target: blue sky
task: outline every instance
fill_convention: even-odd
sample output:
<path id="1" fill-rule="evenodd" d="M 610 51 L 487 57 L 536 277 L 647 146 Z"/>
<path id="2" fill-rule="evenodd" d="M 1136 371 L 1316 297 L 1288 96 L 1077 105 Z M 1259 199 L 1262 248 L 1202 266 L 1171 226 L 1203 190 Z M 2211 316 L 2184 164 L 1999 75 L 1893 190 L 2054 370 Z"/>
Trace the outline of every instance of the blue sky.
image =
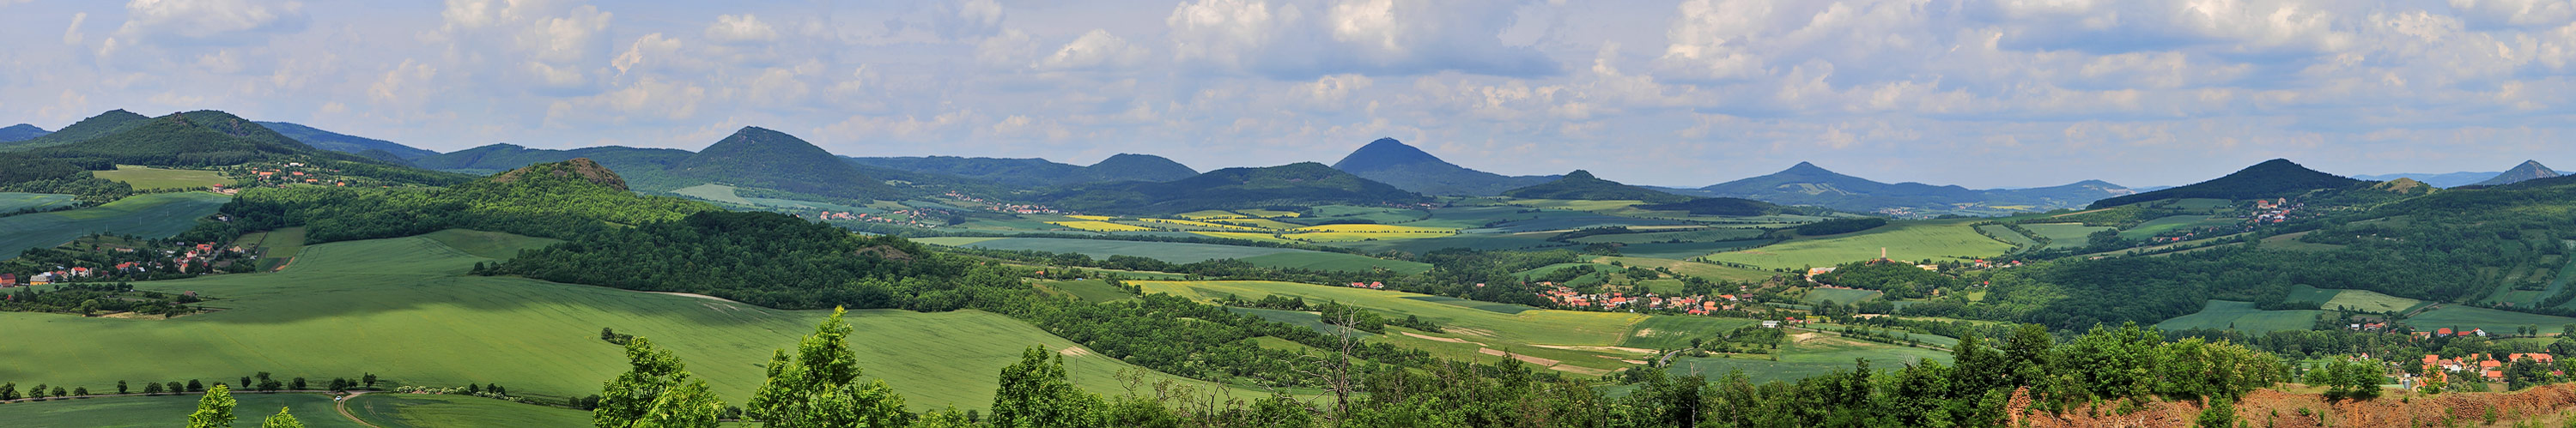
<path id="1" fill-rule="evenodd" d="M 499 142 L 554 149 L 608 144 L 698 149 L 745 125 L 780 129 L 847 156 L 1029 156 L 1085 164 L 1119 152 L 1157 153 L 1203 169 L 1331 160 L 1378 137 L 1395 137 L 1468 167 L 1509 174 L 1552 174 L 1580 168 L 1630 183 L 1697 186 L 1777 171 L 1802 160 L 1869 179 L 2022 188 L 2098 178 L 2132 186 L 2185 184 L 2278 156 L 2340 174 L 2501 170 L 2525 159 L 2576 166 L 2570 154 L 2571 69 L 2576 61 L 2576 0 L 2319 1 L 1303 0 L 732 2 L 135 0 L 131 1 L 0 0 L 0 29 L 13 46 L 0 56 L 0 123 L 26 122 L 53 129 L 110 108 L 152 115 L 212 108 L 447 151 Z"/>

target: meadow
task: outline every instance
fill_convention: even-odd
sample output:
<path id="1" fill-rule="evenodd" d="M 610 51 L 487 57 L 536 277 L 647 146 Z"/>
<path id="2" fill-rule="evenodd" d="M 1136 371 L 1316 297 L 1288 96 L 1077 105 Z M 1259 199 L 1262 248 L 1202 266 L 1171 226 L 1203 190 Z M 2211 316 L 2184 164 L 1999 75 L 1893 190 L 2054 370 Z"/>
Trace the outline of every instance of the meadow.
<path id="1" fill-rule="evenodd" d="M 1873 370 L 1898 369 L 1927 360 L 1951 362 L 1950 353 L 1930 349 L 1898 346 L 1850 339 L 1815 333 L 1800 333 L 1793 330 L 1792 343 L 1781 346 L 1776 361 L 1769 355 L 1743 355 L 1675 358 L 1669 370 L 1675 374 L 1697 374 L 1718 380 L 1739 369 L 1755 384 L 1773 381 L 1795 382 L 1800 379 L 1855 369 L 1855 359 L 1868 359 Z"/>
<path id="2" fill-rule="evenodd" d="M 1150 293 L 1165 293 L 1206 301 L 1227 297 L 1254 298 L 1271 295 L 1300 297 L 1310 302 L 1332 301 L 1400 316 L 1411 315 L 1440 324 L 1446 332 L 1432 333 L 1392 327 L 1377 340 L 1426 351 L 1443 358 L 1492 362 L 1503 360 L 1502 352 L 1559 363 L 1560 371 L 1593 376 L 1632 366 L 1626 361 L 1651 352 L 1632 348 L 1665 348 L 1685 346 L 1689 338 L 1705 336 L 1754 324 L 1747 319 L 1550 310 L 1390 291 L 1266 281 L 1130 281 Z M 1311 319 L 1307 312 L 1245 310 L 1266 312 L 1265 318 Z"/>
<path id="3" fill-rule="evenodd" d="M 225 380 L 262 371 L 323 380 L 374 373 L 394 384 L 445 386 L 499 382 L 521 395 L 564 397 L 595 394 L 601 382 L 626 369 L 620 347 L 597 339 L 602 328 L 645 337 L 675 352 L 728 402 L 740 404 L 765 377 L 761 366 L 775 349 L 790 348 L 828 313 L 821 311 L 783 311 L 699 297 L 659 294 L 513 278 L 463 276 L 475 262 L 492 262 L 429 236 L 323 244 L 307 247 L 294 265 L 276 273 L 224 275 L 136 284 L 137 288 L 167 292 L 190 291 L 217 298 L 204 304 L 220 311 L 165 320 L 89 318 L 55 314 L 0 313 L 0 328 L 12 336 L 0 345 L 0 381 L 103 388 L 118 381 Z M 851 311 L 855 348 L 868 378 L 884 380 L 904 394 L 916 410 L 954 405 L 975 410 L 989 405 L 999 372 L 1030 345 L 1058 351 L 1080 347 L 1035 327 L 1001 315 L 974 311 L 927 313 L 892 310 Z M 1115 372 L 1144 369 L 1093 353 L 1067 357 L 1077 385 L 1096 392 L 1122 393 Z M 532 240 L 514 245 L 457 244 L 494 250 L 542 243 Z M 438 236 L 459 242 L 488 233 L 452 233 Z"/>
<path id="4" fill-rule="evenodd" d="M 2177 215 L 2158 218 L 2142 223 L 2135 227 L 2121 231 L 2119 235 L 2125 239 L 2145 239 L 2167 231 L 2206 226 L 2220 226 L 2231 225 L 2240 223 L 2237 219 L 2200 215 Z"/>
<path id="5" fill-rule="evenodd" d="M 2522 326 L 2539 326 L 2544 331 L 2556 331 L 2556 327 L 2576 322 L 2576 318 L 2515 312 L 2453 304 L 2449 304 L 2403 319 L 2403 323 L 2413 327 L 2418 331 L 2428 331 L 2440 328 L 2452 328 L 2456 330 L 2483 329 L 2491 333 L 2509 334 Z"/>
<path id="6" fill-rule="evenodd" d="M 1847 305 L 1877 298 L 1883 295 L 1882 292 L 1871 290 L 1827 288 L 1810 288 L 1799 300 L 1803 303 L 1813 305 L 1829 301 L 1839 304 Z"/>
<path id="7" fill-rule="evenodd" d="M 95 207 L 72 210 L 0 217 L 0 230 L 10 231 L 0 235 L 0 258 L 13 258 L 27 249 L 56 246 L 82 236 L 97 233 L 141 236 L 147 238 L 165 238 L 185 231 L 194 226 L 197 219 L 213 214 L 217 208 L 231 200 L 230 196 L 201 192 L 184 192 L 138 195 Z"/>
<path id="8" fill-rule="evenodd" d="M 1762 237 L 1765 232 L 1759 229 L 1739 228 L 1708 228 L 1704 229 L 1660 232 L 1628 233 L 1587 236 L 1570 240 L 1579 243 L 1613 243 L 1636 244 L 1674 242 L 1705 242 L 1751 240 Z"/>
<path id="9" fill-rule="evenodd" d="M 1964 257 L 1993 257 L 2011 249 L 2011 245 L 1977 233 L 1970 225 L 1979 219 L 1899 221 L 1879 228 L 1846 234 L 1798 238 L 1765 247 L 1712 254 L 1707 259 L 1771 268 L 1800 268 L 1829 266 L 1878 258 L 1883 247 L 1888 258 L 1896 260 L 1949 259 Z"/>
<path id="10" fill-rule="evenodd" d="M 710 183 L 677 189 L 671 192 L 680 195 L 704 200 L 745 205 L 755 205 L 754 203 L 741 197 L 735 192 L 735 188 L 731 186 Z"/>
<path id="11" fill-rule="evenodd" d="M 2021 226 L 2051 240 L 2048 249 L 2084 248 L 2090 244 L 2090 234 L 2112 228 L 2085 226 L 2080 223 L 2041 223 L 2037 224 L 2026 224 Z"/>
<path id="12" fill-rule="evenodd" d="M 2204 309 L 2196 313 L 2170 319 L 2159 323 L 2154 326 L 2168 331 L 2198 328 L 2217 329 L 2229 329 L 2258 334 L 2272 331 L 2293 330 L 2305 330 L 2311 328 L 2318 317 L 2328 312 L 2317 310 L 2257 310 L 2252 302 L 2212 300 L 2205 304 Z"/>
<path id="13" fill-rule="evenodd" d="M 2330 300 L 2323 302 L 2322 308 L 2333 310 L 2345 310 L 2375 312 L 2394 312 L 2414 307 L 2421 302 L 2415 299 L 2392 296 L 2368 290 L 2338 290 Z"/>
<path id="14" fill-rule="evenodd" d="M 2037 241 L 2028 236 L 2003 225 L 1986 225 L 1975 227 L 1978 231 L 1989 234 L 2017 247 L 2038 245 Z"/>
<path id="15" fill-rule="evenodd" d="M 300 227 L 295 227 L 263 232 L 246 233 L 235 240 L 236 244 L 247 249 L 255 248 L 259 251 L 264 251 L 256 263 L 259 271 L 272 271 L 287 264 L 300 253 L 306 241 L 307 229 Z"/>
<path id="16" fill-rule="evenodd" d="M 529 405 L 479 397 L 448 395 L 411 394 L 367 394 L 350 399 L 347 406 L 350 412 L 376 426 L 385 428 L 576 427 L 591 426 L 591 412 L 572 409 Z M 330 418 L 346 421 L 335 413 Z M 298 417 L 309 421 L 311 417 Z"/>
<path id="17" fill-rule="evenodd" d="M 23 428 L 158 428 L 184 425 L 189 414 L 195 411 L 201 395 L 166 395 L 139 397 L 116 397 L 17 403 L 0 405 L 0 424 Z M 336 412 L 331 396 L 320 394 L 292 393 L 263 394 L 235 392 L 232 396 L 237 402 L 234 412 L 238 418 L 235 427 L 256 427 L 262 419 L 285 407 L 308 428 L 364 428 Z M 481 399 L 516 407 L 551 409 L 535 406 Z M 587 416 L 586 412 L 581 424 L 552 426 L 587 426 Z"/>
<path id="18" fill-rule="evenodd" d="M 127 183 L 137 190 L 160 189 L 188 189 L 203 188 L 216 185 L 229 185 L 236 182 L 214 171 L 200 170 L 166 169 L 129 165 L 118 165 L 114 171 L 96 171 L 92 173 L 97 178 Z"/>
<path id="19" fill-rule="evenodd" d="M 0 214 L 12 213 L 24 210 L 43 209 L 71 205 L 76 202 L 72 195 L 32 193 L 0 192 Z"/>
<path id="20" fill-rule="evenodd" d="M 1763 281 L 1782 273 L 1746 269 L 1714 264 L 1692 262 L 1660 258 L 1620 257 L 1602 257 L 1594 260 L 1600 263 L 1609 263 L 1616 262 L 1623 265 L 1650 268 L 1666 268 L 1679 275 L 1694 276 L 1722 280 L 1753 282 Z"/>
<path id="21" fill-rule="evenodd" d="M 1146 257 L 1173 263 L 1188 263 L 1219 259 L 1237 259 L 1263 266 L 1353 271 L 1382 267 L 1405 272 L 1427 271 L 1431 266 L 1423 263 L 1387 260 L 1357 255 L 1285 248 L 1254 247 L 1197 243 L 1041 238 L 935 237 L 915 240 L 927 244 L 1006 250 L 1033 250 L 1063 253 L 1078 253 L 1104 259 L 1113 255 Z"/>

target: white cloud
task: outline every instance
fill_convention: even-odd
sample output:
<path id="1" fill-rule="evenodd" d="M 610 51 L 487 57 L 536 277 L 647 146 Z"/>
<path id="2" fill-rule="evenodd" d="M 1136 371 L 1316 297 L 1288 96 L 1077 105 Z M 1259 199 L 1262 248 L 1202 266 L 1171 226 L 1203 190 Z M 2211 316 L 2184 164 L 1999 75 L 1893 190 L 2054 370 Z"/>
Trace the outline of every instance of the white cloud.
<path id="1" fill-rule="evenodd" d="M 704 32 L 705 37 L 712 41 L 719 43 L 739 44 L 769 42 L 777 39 L 778 33 L 772 26 L 759 20 L 752 14 L 726 15 L 719 16 L 717 22 L 709 26 Z"/>
<path id="2" fill-rule="evenodd" d="M 150 41 L 185 43 L 242 44 L 254 41 L 253 36 L 300 31 L 306 22 L 300 2 L 257 2 L 242 0 L 130 0 L 125 7 L 128 20 L 116 32 L 117 37 L 129 42 Z"/>
<path id="3" fill-rule="evenodd" d="M 80 31 L 80 27 L 85 21 L 88 16 L 86 12 L 76 12 L 64 32 L 61 39 L 66 45 L 79 45 L 84 39 L 83 35 Z"/>
<path id="4" fill-rule="evenodd" d="M 1034 67 L 1046 70 L 1054 70 L 1132 67 L 1146 59 L 1148 51 L 1104 30 L 1094 29 L 1068 43 L 1054 53 L 1038 61 Z"/>
<path id="5" fill-rule="evenodd" d="M 1329 74 L 1410 75 L 1450 71 L 1507 76 L 1546 76 L 1558 72 L 1557 64 L 1529 46 L 1504 46 L 1499 36 L 1518 19 L 1513 5 L 1478 1 L 1425 0 L 1397 2 L 1389 0 L 1284 1 L 1276 6 L 1261 0 L 1202 0 L 1178 4 L 1167 18 L 1175 61 L 1209 70 L 1302 81 Z"/>
<path id="6" fill-rule="evenodd" d="M 932 18 L 931 26 L 933 31 L 942 37 L 953 40 L 969 39 L 996 34 L 1002 30 L 1002 22 L 1005 16 L 1005 10 L 1001 5 L 993 0 L 957 0 L 939 3 L 939 8 Z"/>
<path id="7" fill-rule="evenodd" d="M 2449 0 L 2448 5 L 2469 21 L 2484 26 L 2556 26 L 2576 21 L 2576 0 Z"/>

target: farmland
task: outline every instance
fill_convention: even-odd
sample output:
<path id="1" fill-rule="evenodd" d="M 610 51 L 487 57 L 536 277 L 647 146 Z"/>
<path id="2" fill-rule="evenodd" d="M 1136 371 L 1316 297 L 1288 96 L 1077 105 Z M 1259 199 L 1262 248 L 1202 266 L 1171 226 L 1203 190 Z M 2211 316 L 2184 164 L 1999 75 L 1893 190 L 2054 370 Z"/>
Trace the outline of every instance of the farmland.
<path id="1" fill-rule="evenodd" d="M 2509 333 L 2522 326 L 2542 326 L 2544 331 L 2556 331 L 2548 327 L 2576 323 L 2576 318 L 2514 312 L 2452 304 L 2429 310 L 2403 320 L 2404 324 L 2415 327 L 2419 332 L 2442 328 L 2452 328 L 2456 330 L 2481 329 L 2494 333 Z"/>
<path id="2" fill-rule="evenodd" d="M 306 239 L 306 228 L 297 227 L 265 232 L 248 233 L 241 236 L 235 242 L 247 248 L 255 248 L 262 253 L 257 266 L 259 271 L 272 271 L 279 267 L 284 266 L 302 250 Z"/>
<path id="3" fill-rule="evenodd" d="M 0 420 L 12 427 L 39 428 L 154 428 L 180 426 L 197 407 L 200 395 L 171 395 L 140 397 L 117 397 L 18 403 L 0 405 Z M 241 427 L 257 426 L 260 419 L 276 413 L 282 407 L 288 408 L 308 428 L 359 428 L 363 426 L 337 414 L 333 400 L 328 395 L 291 393 L 261 394 L 235 392 L 233 397 L 237 402 L 234 413 L 242 419 L 234 424 Z M 552 409 L 486 399 L 478 399 L 523 408 Z"/>
<path id="4" fill-rule="evenodd" d="M 2085 226 L 2080 223 L 2042 223 L 2040 224 L 2027 224 L 2021 226 L 2051 240 L 2048 249 L 2060 249 L 2083 248 L 2090 244 L 2090 235 L 2098 231 L 2111 229 L 2107 227 L 2097 227 Z"/>
<path id="5" fill-rule="evenodd" d="M 2327 312 L 2316 310 L 2259 310 L 2251 302 L 2210 300 L 2200 312 L 2164 321 L 2154 326 L 2166 330 L 2180 330 L 2197 328 L 2218 329 L 2230 329 L 2252 333 L 2260 333 L 2285 330 L 2304 330 L 2310 328 L 2318 317 Z"/>
<path id="6" fill-rule="evenodd" d="M 1173 263 L 1188 263 L 1219 259 L 1238 259 L 1264 266 L 1335 270 L 1365 270 L 1381 267 L 1406 272 L 1419 272 L 1429 270 L 1428 264 L 1378 259 L 1357 255 L 1285 248 L 1254 247 L 1212 244 L 1051 238 L 978 238 L 938 237 L 917 240 L 929 244 L 1004 250 L 1029 250 L 1083 254 L 1098 258 L 1120 255 L 1146 257 Z"/>
<path id="7" fill-rule="evenodd" d="M 0 330 L 10 331 L 12 340 L 0 341 L 0 380 L 102 388 L 121 380 L 227 379 L 263 370 L 288 377 L 329 378 L 375 373 L 396 384 L 449 386 L 500 381 L 518 394 L 555 397 L 588 395 L 625 367 L 618 346 L 597 339 L 601 328 L 648 337 L 678 354 L 726 400 L 739 403 L 764 378 L 761 366 L 773 350 L 790 347 L 826 314 L 818 311 L 784 311 L 695 297 L 655 294 L 514 278 L 461 276 L 473 263 L 490 261 L 426 237 L 327 243 L 306 248 L 295 264 L 278 273 L 227 275 L 135 284 L 138 288 L 168 292 L 193 291 L 219 299 L 206 304 L 221 311 L 166 320 L 87 318 L 53 314 L 0 313 Z M 1060 350 L 1078 346 L 1015 319 L 977 311 L 933 313 L 870 309 L 852 312 L 847 320 L 861 333 L 852 338 L 867 378 L 885 380 L 906 395 L 916 409 L 941 407 L 980 408 L 990 404 L 996 373 L 1031 345 Z M 1119 392 L 1115 371 L 1141 368 L 1087 353 L 1067 358 L 1077 384 L 1097 392 Z M 53 345 L 77 341 L 78 348 Z"/>
<path id="8" fill-rule="evenodd" d="M 1894 221 L 1887 226 L 1855 233 L 1817 237 L 1803 237 L 1764 247 L 1719 253 L 1707 257 L 1714 260 L 1771 268 L 1798 268 L 1834 265 L 1877 258 L 1882 247 L 1886 249 L 1888 258 L 1897 260 L 1952 259 L 1963 257 L 1991 257 L 2012 249 L 2009 244 L 1979 234 L 1969 226 L 1977 220 Z"/>
<path id="9" fill-rule="evenodd" d="M 1256 298 L 1267 295 L 1298 296 L 1310 302 L 1333 301 L 1400 316 L 1413 315 L 1443 325 L 1445 333 L 1406 331 L 1397 335 L 1395 327 L 1377 340 L 1427 351 L 1444 358 L 1499 362 L 1502 352 L 1559 363 L 1560 370 L 1580 374 L 1601 374 L 1631 365 L 1618 360 L 1638 358 L 1642 353 L 1627 348 L 1679 347 L 1687 344 L 1688 339 L 1753 324 L 1751 320 L 1705 317 L 1639 315 L 1635 314 L 1549 310 L 1398 292 L 1266 281 L 1130 281 L 1150 293 L 1166 293 L 1210 301 L 1226 297 Z M 1296 318 L 1312 326 L 1310 313 L 1238 309 L 1273 319 Z"/>
<path id="10" fill-rule="evenodd" d="M 0 192 L 0 214 L 12 213 L 27 210 L 44 209 L 70 205 L 75 203 L 73 196 L 69 195 L 33 193 Z"/>
<path id="11" fill-rule="evenodd" d="M 165 169 L 130 165 L 118 165 L 114 171 L 97 171 L 92 173 L 97 178 L 127 183 L 137 190 L 158 189 L 193 189 L 232 184 L 234 180 L 223 177 L 219 172 L 202 170 Z"/>
<path id="12" fill-rule="evenodd" d="M 1849 339 L 1814 333 L 1792 335 L 1792 343 L 1781 346 L 1777 361 L 1766 355 L 1741 355 L 1675 359 L 1671 370 L 1676 373 L 1705 375 L 1712 379 L 1720 378 L 1740 369 L 1752 382 L 1789 381 L 1828 374 L 1838 370 L 1848 371 L 1855 368 L 1855 359 L 1869 359 L 1872 369 L 1897 369 L 1926 360 L 1950 362 L 1950 353 L 1930 349 L 1905 347 Z"/>
<path id="13" fill-rule="evenodd" d="M 1813 305 L 1828 301 L 1846 305 L 1880 297 L 1883 293 L 1878 291 L 1870 290 L 1829 288 L 1810 288 L 1799 300 L 1803 303 Z"/>
<path id="14" fill-rule="evenodd" d="M 2166 231 L 2207 226 L 2220 226 L 2231 225 L 2239 223 L 2237 219 L 2200 215 L 2177 215 L 2158 218 L 2142 223 L 2135 227 L 2121 231 L 2120 236 L 2125 239 L 2145 239 Z"/>
<path id="15" fill-rule="evenodd" d="M 97 233 L 134 235 L 149 238 L 166 238 L 193 227 L 197 219 L 214 213 L 217 208 L 230 200 L 229 196 L 200 192 L 138 195 L 95 207 L 73 210 L 0 217 L 0 230 L 11 231 L 0 235 L 0 257 L 15 257 L 26 249 L 55 246 L 85 235 Z"/>
<path id="16" fill-rule="evenodd" d="M 538 426 L 569 427 L 589 426 L 592 415 L 587 411 L 521 404 L 486 398 L 466 396 L 413 394 L 369 394 L 350 399 L 348 406 L 350 412 L 374 425 L 387 428 L 534 427 Z M 306 421 L 326 416 L 336 420 L 347 420 L 334 414 L 303 416 Z"/>
<path id="17" fill-rule="evenodd" d="M 2419 300 L 2393 296 L 2366 290 L 2340 290 L 2329 300 L 2325 301 L 2321 307 L 2327 309 L 2372 312 L 2394 312 L 2410 308 L 2419 304 Z"/>

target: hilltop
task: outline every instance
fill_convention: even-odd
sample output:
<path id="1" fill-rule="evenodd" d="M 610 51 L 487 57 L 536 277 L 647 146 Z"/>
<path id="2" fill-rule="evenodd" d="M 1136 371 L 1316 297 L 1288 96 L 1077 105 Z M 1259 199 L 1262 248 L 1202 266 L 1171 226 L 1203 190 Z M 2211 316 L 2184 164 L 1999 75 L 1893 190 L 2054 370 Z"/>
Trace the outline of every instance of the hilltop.
<path id="1" fill-rule="evenodd" d="M 150 119 L 146 116 L 119 109 L 107 111 L 44 135 L 24 140 L 0 143 L 0 151 L 20 150 L 65 145 L 128 129 Z"/>
<path id="2" fill-rule="evenodd" d="M 279 160 L 296 157 L 378 164 L 382 162 L 349 154 L 319 150 L 244 119 L 221 111 L 206 110 L 174 114 L 146 120 L 121 122 L 116 130 L 83 140 L 25 150 L 31 156 L 137 165 L 198 167 L 235 165 L 252 161 Z M 37 140 L 49 140 L 69 132 L 59 132 Z"/>
<path id="3" fill-rule="evenodd" d="M 2503 173 L 2496 171 L 2479 172 L 2421 173 L 2371 174 L 2354 175 L 2350 178 L 2368 181 L 2390 181 L 2402 178 L 2415 180 L 2435 187 L 2448 188 L 2464 186 L 2493 178 Z"/>
<path id="4" fill-rule="evenodd" d="M 1639 209 L 1662 211 L 1684 211 L 1694 215 L 1733 216 L 1754 216 L 1776 214 L 1790 211 L 1781 206 L 1765 202 L 1738 198 L 1713 197 L 1709 198 L 1697 198 L 1681 202 L 1641 205 L 1635 207 Z"/>
<path id="5" fill-rule="evenodd" d="M 2474 186 L 2498 186 L 2518 183 L 2533 180 L 2558 177 L 2564 175 L 2545 166 L 2535 161 L 2526 161 L 2507 171 L 2486 180 L 2470 184 Z"/>
<path id="6" fill-rule="evenodd" d="M 604 166 L 634 179 L 640 179 L 642 175 L 654 175 L 694 153 L 685 150 L 658 148 L 640 148 L 620 146 L 591 147 L 567 150 L 538 149 L 505 143 L 497 143 L 489 145 L 413 159 L 412 163 L 419 167 L 465 173 L 489 174 L 513 169 L 534 163 L 557 162 L 578 158 L 589 158 Z"/>
<path id="7" fill-rule="evenodd" d="M 1391 138 L 1381 138 L 1361 147 L 1334 164 L 1332 168 L 1414 192 L 1433 195 L 1489 196 L 1500 194 L 1507 190 L 1545 183 L 1554 177 L 1530 176 L 1505 176 L 1471 169 L 1452 164 L 1419 149 Z"/>
<path id="8" fill-rule="evenodd" d="M 517 182 L 535 176 L 573 178 L 622 191 L 630 190 L 624 180 L 612 171 L 587 158 L 576 158 L 567 161 L 532 165 L 500 174 L 489 178 L 490 182 L 503 184 Z"/>
<path id="9" fill-rule="evenodd" d="M 850 157 L 850 161 L 862 165 L 920 173 L 943 174 L 1021 187 L 1044 187 L 1120 181 L 1170 181 L 1197 175 L 1198 171 L 1160 156 L 1121 153 L 1089 166 L 1079 166 L 1034 158 L 986 158 L 943 156 L 909 157 Z"/>
<path id="10" fill-rule="evenodd" d="M 394 159 L 408 161 L 438 154 L 437 152 L 413 147 L 383 140 L 347 135 L 298 124 L 283 122 L 255 122 L 258 124 L 280 134 L 318 149 L 345 153 L 365 155 L 370 150 L 382 151 Z M 382 160 L 386 158 L 373 156 L 368 157 Z"/>
<path id="11" fill-rule="evenodd" d="M 1964 207 L 2013 207 L 1988 209 L 1995 212 L 2032 211 L 2076 207 L 2099 199 L 2135 193 L 2124 187 L 2094 179 L 2061 186 L 2021 189 L 1976 190 L 1954 185 L 1940 186 L 1911 182 L 1889 184 L 1837 173 L 1807 162 L 1802 162 L 1780 172 L 1722 183 L 1684 192 L 1705 196 L 1745 198 L 1787 205 L 1808 205 L 1855 212 L 1868 212 L 1895 209 L 1946 211 Z"/>
<path id="12" fill-rule="evenodd" d="M 40 137 L 53 133 L 38 127 L 24 123 L 0 129 L 0 143 L 21 141 Z"/>
<path id="13" fill-rule="evenodd" d="M 817 146 L 791 135 L 759 127 L 747 127 L 670 166 L 670 175 L 716 183 L 860 200 L 889 197 L 894 191 L 885 183 L 869 176 L 853 165 Z"/>
<path id="14" fill-rule="evenodd" d="M 1169 182 L 1125 182 L 1088 184 L 1041 195 L 1036 199 L 1048 201 L 1058 207 L 1086 212 L 1115 213 L 1168 213 L 1215 209 L 1230 209 L 1343 204 L 1369 206 L 1428 202 L 1429 198 L 1312 162 L 1304 162 L 1274 167 L 1223 169 Z"/>
<path id="15" fill-rule="evenodd" d="M 1587 171 L 1577 169 L 1557 180 L 1532 186 L 1505 191 L 1501 195 L 1518 198 L 1533 199 L 1590 200 L 1637 200 L 1649 203 L 1669 203 L 1689 201 L 1691 197 L 1647 189 L 1597 178 Z"/>
<path id="16" fill-rule="evenodd" d="M 2237 199 L 2250 199 L 2294 196 L 2314 190 L 2347 188 L 2364 182 L 2316 171 L 2284 159 L 2273 159 L 2246 168 L 2219 178 L 2194 184 L 2149 192 L 2110 198 L 2094 202 L 2090 207 L 2097 209 L 2160 200 L 2192 198 Z"/>

